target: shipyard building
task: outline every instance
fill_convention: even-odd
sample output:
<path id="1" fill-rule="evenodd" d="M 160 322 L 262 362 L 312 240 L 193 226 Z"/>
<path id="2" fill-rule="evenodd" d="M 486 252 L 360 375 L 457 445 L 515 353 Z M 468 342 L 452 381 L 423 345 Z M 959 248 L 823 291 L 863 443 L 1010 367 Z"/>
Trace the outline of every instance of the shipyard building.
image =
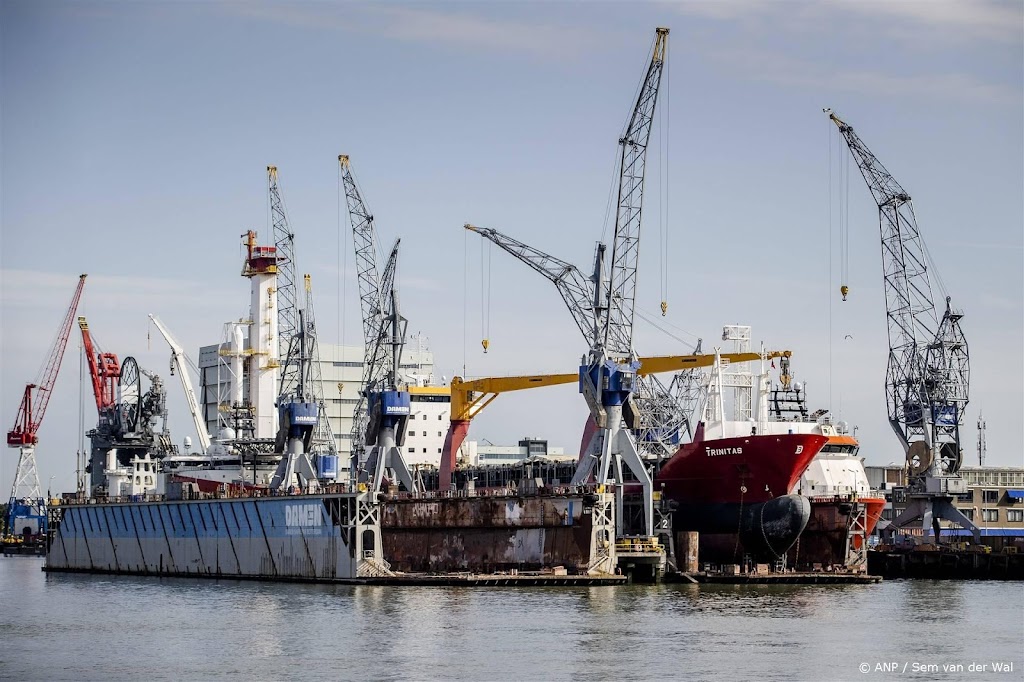
<path id="1" fill-rule="evenodd" d="M 434 375 L 433 358 L 426 337 L 418 334 L 406 344 L 402 358 L 403 380 L 410 385 L 411 412 L 404 450 L 406 461 L 411 465 L 438 465 L 449 421 L 451 397 L 445 379 Z M 339 455 L 345 460 L 351 452 L 352 415 L 358 400 L 364 369 L 363 346 L 326 344 L 322 342 L 319 346 L 319 362 L 325 406 Z M 226 342 L 201 347 L 198 361 L 201 388 L 199 400 L 208 431 L 215 436 L 228 424 L 226 420 L 230 410 L 231 371 Z M 243 382 L 243 395 L 248 395 L 248 363 L 245 364 Z"/>

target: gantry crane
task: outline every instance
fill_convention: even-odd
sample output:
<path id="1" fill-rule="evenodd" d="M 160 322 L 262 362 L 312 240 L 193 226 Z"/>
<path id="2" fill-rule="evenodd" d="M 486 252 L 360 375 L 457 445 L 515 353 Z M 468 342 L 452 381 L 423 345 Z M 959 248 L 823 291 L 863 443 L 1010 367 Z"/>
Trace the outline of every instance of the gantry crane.
<path id="1" fill-rule="evenodd" d="M 372 492 L 380 492 L 387 471 L 389 480 L 402 483 L 409 492 L 417 489 L 402 453 L 407 421 L 410 413 L 410 394 L 402 385 L 399 372 L 401 356 L 404 347 L 407 322 L 400 314 L 398 292 L 395 280 L 400 240 L 396 240 L 382 271 L 378 270 L 377 255 L 377 238 L 372 215 L 366 207 L 352 172 L 348 155 L 339 155 L 339 162 L 353 234 L 364 336 L 364 369 L 359 401 L 353 414 L 352 439 L 352 470 L 357 478 L 366 477 Z M 364 462 L 365 446 L 373 446 Z"/>
<path id="2" fill-rule="evenodd" d="M 572 481 L 575 486 L 594 478 L 603 485 L 613 468 L 615 482 L 623 484 L 622 462 L 626 464 L 643 489 L 645 534 L 653 536 L 653 487 L 651 477 L 637 450 L 636 443 L 629 430 L 622 429 L 623 407 L 630 399 L 639 365 L 632 341 L 646 154 L 667 48 L 668 28 L 658 28 L 649 64 L 624 134 L 620 139 L 619 182 L 615 228 L 612 246 L 610 267 L 605 265 L 606 245 L 598 244 L 592 276 L 588 278 L 575 266 L 488 228 L 466 226 L 526 263 L 554 283 L 590 346 L 579 371 L 579 386 L 601 435 L 600 453 L 582 459 Z M 619 494 L 617 521 L 622 531 L 622 498 Z"/>
<path id="3" fill-rule="evenodd" d="M 14 425 L 7 433 L 7 446 L 19 449 L 19 459 L 9 502 L 7 521 L 8 533 L 23 534 L 35 535 L 46 532 L 46 503 L 43 498 L 36 464 L 35 447 L 38 442 L 38 431 L 46 411 L 60 367 L 87 275 L 82 274 L 51 350 L 40 381 L 26 385 Z"/>
<path id="4" fill-rule="evenodd" d="M 938 318 L 928 271 L 928 253 L 916 222 L 911 198 L 849 126 L 829 109 L 825 109 L 849 147 L 879 211 L 889 350 L 885 384 L 889 421 L 905 451 L 909 472 L 907 509 L 891 523 L 894 531 L 920 519 L 927 535 L 933 529 L 938 540 L 940 518 L 972 530 L 977 541 L 981 541 L 978 529 L 953 504 L 952 494 L 966 490 L 958 474 L 962 460 L 960 426 L 969 391 L 969 356 L 967 343 L 959 325 L 963 314 L 953 308 L 947 295 L 942 319 Z"/>

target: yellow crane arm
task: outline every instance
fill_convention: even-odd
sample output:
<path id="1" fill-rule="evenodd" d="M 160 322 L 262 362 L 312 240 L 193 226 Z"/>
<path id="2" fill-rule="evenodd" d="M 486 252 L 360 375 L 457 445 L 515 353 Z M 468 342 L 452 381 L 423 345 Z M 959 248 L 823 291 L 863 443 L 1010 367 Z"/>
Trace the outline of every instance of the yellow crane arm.
<path id="1" fill-rule="evenodd" d="M 456 376 L 451 383 L 451 421 L 468 421 L 472 419 L 501 393 L 549 386 L 569 384 L 578 381 L 579 373 L 494 377 L 466 380 Z M 640 358 L 639 374 L 643 376 L 650 374 L 681 371 L 698 367 L 712 366 L 715 358 L 714 354 L 659 356 Z M 755 361 L 762 358 L 761 353 L 731 353 L 719 354 L 723 361 L 734 363 Z M 764 354 L 765 359 L 791 356 L 791 351 L 769 351 Z"/>

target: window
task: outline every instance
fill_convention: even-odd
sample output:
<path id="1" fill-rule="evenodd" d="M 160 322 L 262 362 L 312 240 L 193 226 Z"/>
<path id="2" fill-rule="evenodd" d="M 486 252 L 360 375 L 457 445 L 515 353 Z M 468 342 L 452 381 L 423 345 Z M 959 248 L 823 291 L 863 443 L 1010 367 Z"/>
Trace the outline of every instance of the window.
<path id="1" fill-rule="evenodd" d="M 1024 509 L 1011 509 L 1007 511 L 1007 522 L 1024 522 Z"/>
<path id="2" fill-rule="evenodd" d="M 437 449 L 438 454 L 440 454 L 442 451 L 442 449 L 440 448 Z"/>
<path id="3" fill-rule="evenodd" d="M 999 518 L 999 509 L 983 509 L 983 521 L 988 522 L 998 522 Z"/>
<path id="4" fill-rule="evenodd" d="M 442 416 L 440 413 L 438 416 L 438 420 L 442 420 Z"/>
<path id="5" fill-rule="evenodd" d="M 428 435 L 426 431 L 423 431 L 422 433 L 425 438 Z"/>
<path id="6" fill-rule="evenodd" d="M 999 496 L 999 490 L 984 490 L 982 502 L 988 504 L 994 504 L 998 502 Z"/>
<path id="7" fill-rule="evenodd" d="M 438 431 L 438 437 L 441 437 L 442 436 L 442 432 L 440 431 Z"/>
<path id="8" fill-rule="evenodd" d="M 971 508 L 958 509 L 966 518 L 972 521 L 974 520 L 974 510 L 975 509 Z"/>
<path id="9" fill-rule="evenodd" d="M 408 448 L 408 452 L 410 453 L 414 453 L 415 452 L 415 448 Z"/>
<path id="10" fill-rule="evenodd" d="M 411 437 L 415 436 L 415 431 L 409 431 L 408 434 Z"/>

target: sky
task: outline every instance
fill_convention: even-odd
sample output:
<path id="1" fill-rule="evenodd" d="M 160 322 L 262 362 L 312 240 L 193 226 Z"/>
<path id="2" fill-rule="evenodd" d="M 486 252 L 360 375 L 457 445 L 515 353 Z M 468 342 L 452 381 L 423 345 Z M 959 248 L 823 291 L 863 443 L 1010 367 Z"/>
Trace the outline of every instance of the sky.
<path id="1" fill-rule="evenodd" d="M 636 348 L 641 355 L 687 353 L 700 337 L 706 352 L 719 345 L 724 324 L 750 324 L 757 344 L 794 351 L 794 376 L 806 383 L 811 407 L 827 407 L 856 429 L 868 465 L 902 461 L 904 455 L 887 421 L 883 387 L 887 349 L 877 210 L 822 109 L 829 106 L 849 123 L 913 198 L 918 222 L 945 290 L 966 314 L 962 323 L 971 351 L 971 395 L 962 433 L 966 463 L 975 464 L 978 413 L 987 420 L 987 464 L 1022 466 L 1024 369 L 1024 6 L 1020 2 L 734 2 L 597 3 L 1 2 L 0 20 L 0 415 L 11 427 L 25 383 L 37 379 L 81 272 L 89 275 L 80 309 L 102 349 L 135 358 L 168 381 L 174 441 L 195 436 L 178 383 L 166 376 L 169 354 L 146 314 L 157 313 L 195 359 L 199 346 L 220 341 L 222 323 L 248 316 L 248 281 L 240 277 L 243 231 L 271 235 L 265 166 L 277 165 L 301 272 L 311 273 L 323 342 L 357 344 L 361 334 L 350 230 L 337 168 L 337 154 L 348 154 L 383 243 L 403 238 L 399 282 L 408 329 L 428 335 L 439 376 L 481 376 L 574 371 L 587 346 L 551 284 L 461 226 L 489 226 L 588 270 L 596 241 L 610 237 L 608 209 L 620 136 L 649 57 L 655 26 L 670 27 L 668 56 L 649 153 L 637 295 Z M 470 437 L 507 445 L 528 434 L 574 450 L 588 410 L 573 386 L 503 395 L 475 422 Z M 81 380 L 80 339 L 75 327 L 42 429 L 36 456 L 44 489 L 73 490 L 75 453 L 96 416 L 90 392 Z M 0 457 L 0 489 L 11 486 L 18 451 Z"/>

